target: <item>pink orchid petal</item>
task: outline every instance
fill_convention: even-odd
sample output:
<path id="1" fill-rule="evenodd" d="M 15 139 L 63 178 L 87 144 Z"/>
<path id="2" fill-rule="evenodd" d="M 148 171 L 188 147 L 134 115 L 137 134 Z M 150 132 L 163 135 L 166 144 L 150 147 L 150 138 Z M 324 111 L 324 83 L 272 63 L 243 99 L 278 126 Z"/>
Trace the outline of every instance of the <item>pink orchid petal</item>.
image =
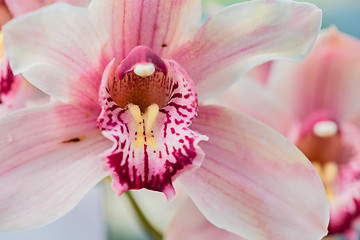
<path id="1" fill-rule="evenodd" d="M 201 133 L 209 136 L 209 142 L 199 143 L 206 154 L 205 160 L 200 168 L 184 176 L 180 179 L 198 208 L 210 222 L 219 227 L 249 239 L 299 239 L 319 239 L 326 234 L 329 217 L 329 211 L 324 188 L 315 170 L 303 154 L 284 137 L 268 127 L 255 120 L 235 112 L 214 106 L 201 106 L 199 115 L 193 122 L 192 127 Z"/>
<path id="2" fill-rule="evenodd" d="M 2 58 L 0 58 L 0 116 L 10 112 L 24 107 L 28 105 L 35 104 L 40 104 L 48 102 L 49 98 L 39 90 L 31 85 L 20 75 L 14 76 L 9 64 L 6 52 L 3 52 Z M 1 31 L 0 34 L 0 48 L 2 47 L 1 44 Z"/>
<path id="3" fill-rule="evenodd" d="M 151 48 L 158 56 L 163 56 L 167 51 L 176 47 L 175 43 L 180 44 L 192 36 L 199 27 L 201 22 L 201 0 L 159 0 L 155 1 L 151 0 L 117 0 L 119 1 L 111 0 L 106 1 L 102 0 L 94 0 L 90 5 L 90 9 L 102 25 L 110 34 L 110 39 L 106 46 L 110 56 L 120 60 L 126 57 L 133 48 L 138 45 L 143 45 Z"/>
<path id="4" fill-rule="evenodd" d="M 77 6 L 86 7 L 88 6 L 91 0 L 25 0 L 27 1 L 21 0 L 5 0 L 5 2 L 7 6 L 15 18 L 16 17 L 37 9 L 56 2 L 66 2 L 73 5 Z"/>
<path id="5" fill-rule="evenodd" d="M 2 102 L 0 105 L 0 117 L 13 111 L 26 107 L 38 105 L 48 103 L 50 100 L 49 96 L 45 94 L 36 88 L 31 85 L 20 75 L 16 75 L 14 78 L 15 85 L 14 83 L 13 90 L 8 94 L 2 96 Z"/>
<path id="6" fill-rule="evenodd" d="M 283 99 L 287 99 L 288 108 L 294 116 L 302 119 L 316 109 L 326 109 L 332 113 L 336 119 L 340 121 L 347 120 L 352 120 L 360 122 L 360 101 L 358 89 L 360 88 L 360 81 L 358 81 L 360 74 L 360 41 L 348 35 L 338 32 L 335 28 L 331 28 L 322 32 L 313 49 L 304 61 L 298 64 L 295 64 L 283 62 L 275 63 L 272 70 L 272 77 L 270 80 L 271 89 Z"/>
<path id="7" fill-rule="evenodd" d="M 0 230 L 13 230 L 29 228 L 39 226 L 53 221 L 60 217 L 73 208 L 90 188 L 107 175 L 103 169 L 99 154 L 111 146 L 110 142 L 106 140 L 96 128 L 95 120 L 84 113 L 69 105 L 51 103 L 40 107 L 26 109 L 15 112 L 0 120 L 0 131 L 2 136 L 0 140 L 0 189 Z"/>
<path id="8" fill-rule="evenodd" d="M 321 10 L 310 4 L 284 0 L 257 0 L 236 4 L 224 9 L 209 19 L 197 33 L 192 41 L 188 42 L 170 56 L 185 68 L 197 85 L 198 92 L 202 99 L 207 95 L 220 90 L 224 88 L 234 81 L 236 77 L 253 67 L 264 62 L 275 59 L 286 59 L 299 60 L 305 56 L 314 42 L 321 25 Z"/>
<path id="9" fill-rule="evenodd" d="M 292 123 L 293 118 L 290 111 L 286 111 L 287 107 L 288 107 L 285 102 L 280 100 L 278 96 L 269 90 L 254 79 L 248 78 L 250 79 L 243 79 L 243 81 L 239 81 L 222 93 L 217 96 L 205 101 L 207 103 L 226 106 L 248 115 L 270 126 L 284 135 L 287 134 L 289 127 Z"/>
<path id="10" fill-rule="evenodd" d="M 165 232 L 164 239 L 167 240 L 207 240 L 211 239 L 232 240 L 244 240 L 244 239 L 236 235 L 222 229 L 216 227 L 212 224 L 204 217 L 191 200 L 187 199 L 183 206 L 179 210 L 171 221 L 168 227 Z"/>
<path id="11" fill-rule="evenodd" d="M 25 78 L 31 83 L 46 93 L 66 103 L 79 104 L 92 107 L 93 105 L 97 105 L 98 88 L 101 80 L 102 72 L 107 62 L 102 64 L 102 49 L 105 43 L 106 34 L 99 32 L 100 27 L 94 27 L 97 25 L 90 18 L 86 9 L 74 7 L 63 3 L 58 3 L 25 16 L 20 17 L 7 24 L 4 28 L 6 50 L 9 56 L 11 66 L 15 74 L 22 73 Z"/>
<path id="12" fill-rule="evenodd" d="M 269 75 L 270 75 L 273 63 L 273 61 L 269 61 L 256 67 L 250 71 L 249 72 L 248 74 L 255 79 L 264 86 L 268 84 L 269 79 Z"/>

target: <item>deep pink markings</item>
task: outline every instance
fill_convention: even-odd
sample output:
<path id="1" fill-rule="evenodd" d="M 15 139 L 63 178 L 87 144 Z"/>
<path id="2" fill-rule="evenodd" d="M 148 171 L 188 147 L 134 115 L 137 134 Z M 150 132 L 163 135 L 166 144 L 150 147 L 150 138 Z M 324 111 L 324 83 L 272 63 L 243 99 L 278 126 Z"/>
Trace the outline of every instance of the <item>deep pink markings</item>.
<path id="1" fill-rule="evenodd" d="M 163 192 L 168 199 L 174 196 L 174 191 L 172 183 L 182 172 L 198 167 L 203 159 L 202 150 L 197 146 L 198 142 L 208 138 L 192 131 L 188 127 L 196 115 L 198 106 L 197 101 L 197 95 L 192 81 L 185 72 L 176 62 L 169 60 L 164 61 L 148 48 L 140 46 L 130 52 L 129 56 L 116 68 L 114 66 L 105 70 L 100 90 L 100 102 L 102 111 L 98 119 L 98 126 L 103 131 L 105 136 L 114 142 L 114 147 L 105 154 L 105 162 L 113 179 L 113 188 L 119 195 L 126 190 L 143 188 Z M 143 118 L 140 123 L 136 122 L 134 117 L 130 112 L 123 96 L 129 96 L 126 102 L 134 104 L 130 96 L 139 96 L 136 92 L 120 88 L 127 86 L 120 82 L 132 79 L 132 89 L 153 90 L 153 86 L 143 88 L 144 84 L 162 84 L 156 87 L 163 87 L 166 94 L 162 95 L 165 102 L 163 106 L 159 106 L 159 111 L 151 131 L 151 135 L 147 135 L 144 128 L 147 123 Z M 154 74 L 148 77 L 139 77 L 133 72 L 134 64 L 151 62 L 157 67 Z M 144 98 L 144 102 L 140 102 L 144 107 L 139 109 L 144 113 L 149 105 L 143 104 L 150 101 Z M 116 101 L 112 96 L 121 99 L 122 106 L 117 105 Z M 145 139 L 141 146 L 136 140 L 141 137 Z M 148 96 L 152 99 L 151 92 L 144 92 L 142 96 Z M 149 138 L 155 140 L 155 144 L 148 145 Z M 143 127 L 142 132 L 138 132 L 139 125 Z M 152 76 L 162 76 L 161 80 Z M 137 97 L 136 102 L 142 99 Z M 162 99 L 156 98 L 160 103 Z"/>
<path id="2" fill-rule="evenodd" d="M 14 82 L 15 78 L 12 71 L 10 66 L 8 62 L 6 63 L 8 64 L 3 64 L 3 65 L 0 70 L 0 105 L 3 101 L 2 96 L 5 95 L 9 94 L 9 93 L 12 89 Z"/>

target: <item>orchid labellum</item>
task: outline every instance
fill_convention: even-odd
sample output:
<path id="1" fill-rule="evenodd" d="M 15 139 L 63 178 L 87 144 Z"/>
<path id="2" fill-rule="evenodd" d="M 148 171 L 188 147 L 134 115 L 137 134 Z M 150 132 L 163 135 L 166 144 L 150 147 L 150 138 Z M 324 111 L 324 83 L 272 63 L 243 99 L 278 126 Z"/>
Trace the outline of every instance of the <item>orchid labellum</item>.
<path id="1" fill-rule="evenodd" d="M 274 59 L 301 59 L 307 54 L 319 30 L 322 13 L 313 5 L 283 0 L 269 1 L 260 0 L 233 5 L 216 14 L 201 26 L 201 0 L 93 0 L 88 9 L 62 4 L 55 4 L 12 21 L 4 27 L 6 45 L 11 65 L 16 74 L 21 73 L 31 83 L 55 99 L 50 104 L 18 111 L 0 119 L 0 130 L 4 137 L 0 141 L 0 228 L 5 230 L 30 228 L 51 222 L 72 209 L 89 189 L 106 176 L 111 175 L 113 190 L 120 195 L 127 190 L 144 188 L 161 192 L 170 200 L 176 195 L 172 183 L 179 178 L 194 202 L 206 218 L 218 226 L 249 239 L 310 239 L 319 239 L 327 233 L 328 211 L 324 189 L 318 176 L 308 160 L 292 144 L 279 134 L 255 120 L 225 108 L 199 105 L 199 101 L 230 85 L 238 75 L 263 62 Z"/>

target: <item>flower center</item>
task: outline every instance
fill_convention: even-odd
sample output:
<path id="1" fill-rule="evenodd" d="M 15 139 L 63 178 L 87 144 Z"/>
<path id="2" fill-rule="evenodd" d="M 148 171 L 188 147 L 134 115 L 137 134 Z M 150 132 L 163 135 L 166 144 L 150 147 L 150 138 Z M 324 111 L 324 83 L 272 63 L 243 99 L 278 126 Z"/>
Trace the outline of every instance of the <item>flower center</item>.
<path id="1" fill-rule="evenodd" d="M 168 75 L 165 67 L 159 59 L 155 56 L 145 58 L 146 61 L 140 58 L 140 62 L 133 64 L 133 56 L 138 57 L 137 52 L 136 48 L 120 65 L 116 71 L 114 77 L 110 79 L 107 84 L 111 98 L 120 108 L 124 109 L 130 113 L 136 126 L 136 130 L 134 133 L 134 145 L 136 149 L 145 145 L 155 149 L 156 143 L 154 135 L 153 127 L 160 109 L 168 103 L 173 89 L 170 87 L 174 85 L 174 80 Z M 158 66 L 150 61 L 154 61 Z"/>
<path id="2" fill-rule="evenodd" d="M 320 110 L 315 112 L 303 121 L 298 138 L 296 144 L 303 153 L 307 156 L 310 161 L 319 163 L 319 164 L 323 165 L 329 162 L 333 162 L 338 163 L 343 161 L 341 154 L 342 152 L 343 146 L 342 146 L 339 126 L 332 116 L 325 111 Z"/>
<path id="3" fill-rule="evenodd" d="M 130 103 L 137 105 L 142 113 L 145 113 L 147 108 L 156 103 L 160 109 L 169 102 L 172 90 L 171 87 L 174 83 L 173 78 L 168 75 L 167 69 L 163 61 L 148 48 L 140 47 L 134 49 L 130 52 L 128 57 L 124 59 L 116 70 L 113 78 L 108 81 L 107 86 L 110 95 L 119 107 L 124 108 Z"/>
<path id="4" fill-rule="evenodd" d="M 339 125 L 329 113 L 322 110 L 320 110 L 315 112 L 303 121 L 298 139 L 296 143 L 298 147 L 312 163 L 317 171 L 322 180 L 329 200 L 334 199 L 335 193 L 334 188 L 335 184 L 334 184 L 338 176 L 338 172 L 339 165 L 347 162 L 349 158 L 348 153 L 345 148 L 342 139 L 341 130 Z"/>
<path id="5" fill-rule="evenodd" d="M 142 113 L 145 113 L 146 109 L 153 104 L 157 104 L 161 108 L 169 101 L 170 91 L 170 86 L 173 80 L 169 78 L 163 73 L 155 69 L 154 65 L 150 63 L 144 64 L 136 64 L 131 72 L 124 74 L 120 80 L 117 76 L 108 82 L 109 94 L 119 107 L 124 108 L 130 103 L 139 106 Z"/>

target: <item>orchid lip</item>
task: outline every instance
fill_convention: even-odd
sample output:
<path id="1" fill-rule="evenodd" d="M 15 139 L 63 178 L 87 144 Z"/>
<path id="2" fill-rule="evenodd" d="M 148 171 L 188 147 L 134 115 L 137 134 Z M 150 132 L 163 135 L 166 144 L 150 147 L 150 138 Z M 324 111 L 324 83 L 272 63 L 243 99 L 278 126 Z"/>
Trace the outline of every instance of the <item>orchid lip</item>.
<path id="1" fill-rule="evenodd" d="M 104 161 L 113 180 L 112 187 L 119 195 L 128 190 L 145 188 L 151 190 L 163 192 L 169 200 L 176 194 L 171 183 L 182 173 L 199 167 L 204 155 L 198 143 L 209 138 L 188 129 L 192 119 L 196 116 L 198 107 L 196 90 L 192 81 L 182 67 L 172 60 L 163 60 L 150 49 L 143 46 L 138 46 L 132 50 L 126 58 L 116 67 L 115 59 L 109 63 L 104 72 L 100 89 L 100 103 L 102 111 L 98 119 L 98 127 L 103 131 L 103 135 L 114 142 L 113 148 L 104 153 Z"/>

